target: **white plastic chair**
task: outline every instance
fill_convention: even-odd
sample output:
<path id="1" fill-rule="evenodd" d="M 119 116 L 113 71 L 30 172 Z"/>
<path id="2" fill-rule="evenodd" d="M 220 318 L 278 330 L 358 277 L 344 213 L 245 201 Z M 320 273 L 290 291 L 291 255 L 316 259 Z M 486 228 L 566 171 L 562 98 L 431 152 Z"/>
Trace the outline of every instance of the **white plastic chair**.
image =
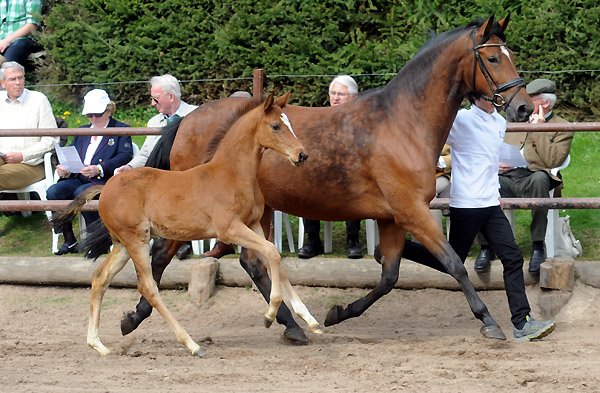
<path id="1" fill-rule="evenodd" d="M 546 258 L 553 258 L 555 255 L 554 233 L 559 216 L 557 209 L 548 209 L 548 219 L 545 238 L 546 252 Z M 515 229 L 515 210 L 505 210 L 504 213 L 509 221 L 514 235 Z M 570 162 L 570 153 L 561 165 L 550 170 L 551 173 L 556 176 L 560 170 L 567 168 Z M 554 188 L 548 193 L 551 199 L 554 195 Z"/>
<path id="2" fill-rule="evenodd" d="M 16 190 L 0 190 L 0 193 L 16 193 L 20 200 L 30 200 L 30 196 L 29 193 L 34 192 L 38 194 L 40 200 L 46 201 L 46 190 L 54 183 L 53 170 L 51 160 L 52 152 L 47 152 L 44 156 L 44 163 L 45 177 L 41 180 L 26 187 Z M 31 216 L 31 211 L 22 211 L 22 216 Z M 49 219 L 51 216 L 51 212 L 47 211 L 46 214 Z"/>

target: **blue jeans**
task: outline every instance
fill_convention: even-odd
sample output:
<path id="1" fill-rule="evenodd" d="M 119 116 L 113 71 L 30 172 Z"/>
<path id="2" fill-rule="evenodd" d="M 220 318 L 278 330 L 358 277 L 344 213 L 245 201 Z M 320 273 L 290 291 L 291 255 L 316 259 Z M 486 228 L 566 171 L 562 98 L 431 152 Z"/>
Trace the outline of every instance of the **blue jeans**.
<path id="1" fill-rule="evenodd" d="M 38 44 L 32 40 L 28 38 L 20 39 L 13 42 L 5 51 L 2 55 L 5 57 L 6 61 L 14 61 L 25 67 L 27 60 L 28 56 L 32 53 L 36 52 L 39 48 Z"/>

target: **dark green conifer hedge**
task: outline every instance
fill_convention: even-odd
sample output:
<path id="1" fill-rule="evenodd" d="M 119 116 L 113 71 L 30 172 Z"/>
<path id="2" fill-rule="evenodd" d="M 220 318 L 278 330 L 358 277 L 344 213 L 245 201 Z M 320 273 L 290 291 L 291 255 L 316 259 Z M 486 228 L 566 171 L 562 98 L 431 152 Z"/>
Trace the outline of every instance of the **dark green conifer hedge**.
<path id="1" fill-rule="evenodd" d="M 545 76 L 556 81 L 560 89 L 560 101 L 562 109 L 577 108 L 580 119 L 592 119 L 600 110 L 600 83 L 595 72 L 562 72 L 566 70 L 600 70 L 598 47 L 600 40 L 600 8 L 595 0 L 529 2 L 502 0 L 433 0 L 429 1 L 319 0 L 256 1 L 246 0 L 194 1 L 176 0 L 55 0 L 50 2 L 40 39 L 49 56 L 40 73 L 40 83 L 92 84 L 102 82 L 146 81 L 152 76 L 169 72 L 184 81 L 185 97 L 189 102 L 198 103 L 226 96 L 237 89 L 251 90 L 253 68 L 263 68 L 266 74 L 265 91 L 278 93 L 292 89 L 294 104 L 326 105 L 326 87 L 331 77 L 288 77 L 279 75 L 334 75 L 342 73 L 363 75 L 356 78 L 361 90 L 382 86 L 392 75 L 368 75 L 395 73 L 407 62 L 427 39 L 431 31 L 441 32 L 463 25 L 478 17 L 486 18 L 493 14 L 500 18 L 511 12 L 511 21 L 507 33 L 509 46 L 515 51 L 517 66 L 526 81 Z M 123 83 L 106 86 L 121 105 L 132 106 L 148 102 L 148 84 Z M 62 98 L 80 98 L 90 86 L 74 85 L 54 92 Z M 187 80 L 235 78 L 249 77 L 249 79 L 186 83 Z M 558 72 L 543 75 L 537 71 Z"/>

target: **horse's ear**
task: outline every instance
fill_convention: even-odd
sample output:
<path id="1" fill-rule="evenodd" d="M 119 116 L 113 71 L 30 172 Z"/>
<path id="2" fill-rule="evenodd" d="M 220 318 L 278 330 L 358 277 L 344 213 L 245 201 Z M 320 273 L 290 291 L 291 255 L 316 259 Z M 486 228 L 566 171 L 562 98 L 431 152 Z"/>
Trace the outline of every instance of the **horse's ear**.
<path id="1" fill-rule="evenodd" d="M 495 20 L 495 15 L 493 14 L 488 20 L 486 23 L 484 31 L 482 37 L 486 37 L 488 35 L 492 28 L 494 24 Z"/>
<path id="2" fill-rule="evenodd" d="M 499 24 L 503 32 L 504 32 L 506 28 L 508 25 L 510 18 L 510 12 L 505 18 L 499 21 Z"/>
<path id="3" fill-rule="evenodd" d="M 288 101 L 291 94 L 291 91 L 288 91 L 287 93 L 280 97 L 276 99 L 276 105 L 280 107 L 280 108 L 284 108 Z"/>
<path id="4" fill-rule="evenodd" d="M 274 102 L 274 98 L 272 94 L 269 94 L 264 103 L 264 111 L 266 112 L 272 107 Z"/>

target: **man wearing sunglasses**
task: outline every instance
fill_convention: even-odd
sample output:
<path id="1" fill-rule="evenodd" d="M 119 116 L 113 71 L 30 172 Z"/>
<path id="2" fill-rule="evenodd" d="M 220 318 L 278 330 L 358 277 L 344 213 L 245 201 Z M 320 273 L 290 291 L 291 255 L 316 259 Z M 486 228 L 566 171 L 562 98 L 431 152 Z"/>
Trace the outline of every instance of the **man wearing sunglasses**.
<path id="1" fill-rule="evenodd" d="M 163 127 L 172 122 L 182 118 L 197 108 L 197 106 L 188 104 L 181 100 L 181 90 L 179 82 L 174 76 L 165 73 L 164 75 L 152 77 L 150 81 L 150 98 L 152 106 L 156 108 L 159 113 L 149 120 L 147 126 L 150 127 Z M 145 166 L 149 156 L 161 135 L 151 135 L 147 137 L 138 154 L 135 155 L 131 161 L 115 170 L 115 175 L 134 168 Z M 192 252 L 191 243 L 185 243 L 176 254 L 179 259 L 184 259 Z"/>

